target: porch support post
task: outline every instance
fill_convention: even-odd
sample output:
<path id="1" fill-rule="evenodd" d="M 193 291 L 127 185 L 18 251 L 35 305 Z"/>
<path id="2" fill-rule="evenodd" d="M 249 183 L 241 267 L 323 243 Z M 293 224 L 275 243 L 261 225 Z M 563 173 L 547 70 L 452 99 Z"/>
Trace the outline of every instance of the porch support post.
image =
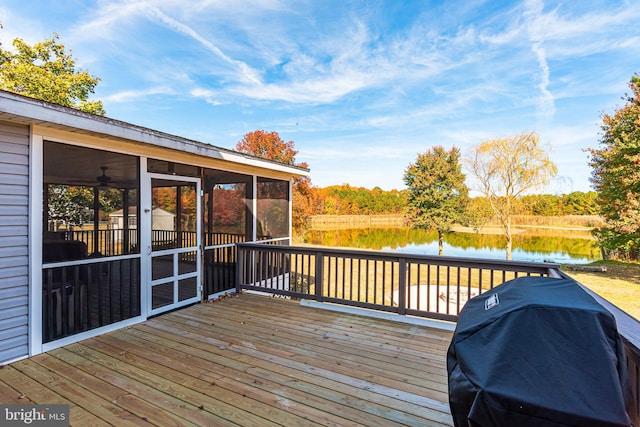
<path id="1" fill-rule="evenodd" d="M 176 232 L 174 239 L 174 248 L 182 248 L 185 244 L 183 240 L 183 235 L 182 218 L 182 200 L 181 196 L 182 190 L 182 185 L 176 185 L 176 214 L 174 227 Z"/>
<path id="2" fill-rule="evenodd" d="M 122 230 L 123 235 L 121 240 L 122 246 L 120 254 L 126 254 L 130 253 L 129 230 L 129 189 L 124 189 L 122 195 L 123 193 L 123 232 Z"/>
<path id="3" fill-rule="evenodd" d="M 29 229 L 28 233 L 29 243 L 29 316 L 28 326 L 29 330 L 28 352 L 30 356 L 42 353 L 42 322 L 42 277 L 43 273 L 42 266 L 42 255 L 44 219 L 43 211 L 44 207 L 42 198 L 43 192 L 43 136 L 33 134 L 33 126 L 30 131 L 29 174 Z"/>
<path id="4" fill-rule="evenodd" d="M 100 205 L 99 200 L 99 189 L 96 185 L 93 188 L 93 194 L 94 198 L 93 203 L 93 209 L 94 213 L 93 218 L 93 245 L 92 252 L 97 255 L 99 251 L 99 221 L 100 223 L 99 212 Z M 73 240 L 73 235 L 67 237 L 68 240 Z M 108 255 L 107 253 L 102 255 Z"/>
<path id="5" fill-rule="evenodd" d="M 252 203 L 251 207 L 252 227 L 252 232 L 251 241 L 257 241 L 257 200 L 258 196 L 257 185 L 257 176 L 253 174 L 252 179 Z"/>
<path id="6" fill-rule="evenodd" d="M 292 229 L 293 231 L 292 224 L 292 214 L 293 192 L 293 180 L 289 180 L 288 183 L 288 240 L 289 238 L 288 243 L 290 246 L 292 243 L 292 238 L 293 234 Z"/>
<path id="7" fill-rule="evenodd" d="M 140 196 L 138 204 L 139 206 L 139 221 L 138 225 L 139 229 L 140 270 L 140 281 L 141 315 L 145 318 L 147 318 L 151 309 L 150 300 L 151 263 L 150 258 L 152 247 L 152 235 L 151 231 L 152 209 L 151 181 L 147 168 L 147 157 L 140 157 L 139 192 Z"/>

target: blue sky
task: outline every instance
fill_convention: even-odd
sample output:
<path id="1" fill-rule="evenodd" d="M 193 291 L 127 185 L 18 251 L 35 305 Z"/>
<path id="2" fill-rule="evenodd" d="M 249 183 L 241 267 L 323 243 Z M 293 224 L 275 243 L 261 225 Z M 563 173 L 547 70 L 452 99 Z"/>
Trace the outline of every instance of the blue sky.
<path id="1" fill-rule="evenodd" d="M 93 99 L 102 99 L 109 117 L 231 149 L 246 133 L 256 130 L 277 131 L 284 141 L 293 140 L 298 151 L 297 161 L 310 164 L 312 183 L 322 187 L 335 184 L 402 189 L 404 169 L 432 145 L 458 146 L 463 152 L 487 139 L 536 130 L 558 167 L 558 176 L 547 192 L 590 191 L 587 147 L 597 147 L 602 113 L 610 113 L 622 104 L 628 81 L 640 68 L 640 8 L 636 0 L 547 1 L 541 0 L 510 1 L 282 0 L 129 0 L 3 0 L 0 4 L 0 40 L 6 49 L 15 36 L 32 43 L 49 38 L 54 31 L 76 59 L 78 66 L 101 78 Z"/>

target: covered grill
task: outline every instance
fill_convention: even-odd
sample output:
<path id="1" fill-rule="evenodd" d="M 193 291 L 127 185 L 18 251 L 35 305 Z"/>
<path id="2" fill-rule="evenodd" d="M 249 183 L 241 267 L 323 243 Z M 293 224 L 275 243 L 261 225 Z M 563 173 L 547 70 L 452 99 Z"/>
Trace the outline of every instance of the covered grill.
<path id="1" fill-rule="evenodd" d="M 461 313 L 448 353 L 449 397 L 455 426 L 631 426 L 628 411 L 632 401 L 622 342 L 613 316 L 589 295 L 574 280 L 540 277 L 523 277 L 508 282 L 468 301 Z"/>

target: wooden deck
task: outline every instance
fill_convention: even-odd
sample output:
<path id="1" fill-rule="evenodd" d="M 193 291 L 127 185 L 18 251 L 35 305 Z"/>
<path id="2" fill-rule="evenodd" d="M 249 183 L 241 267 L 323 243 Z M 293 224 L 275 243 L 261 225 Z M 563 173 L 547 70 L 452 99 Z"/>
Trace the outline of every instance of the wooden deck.
<path id="1" fill-rule="evenodd" d="M 445 355 L 452 333 L 424 327 L 310 308 L 293 301 L 244 294 L 209 303 L 200 304 L 154 318 L 141 324 L 61 348 L 5 366 L 0 371 L 0 403 L 70 404 L 71 425 L 114 425 L 273 426 L 277 425 L 378 426 L 436 426 L 452 424 L 448 406 Z"/>

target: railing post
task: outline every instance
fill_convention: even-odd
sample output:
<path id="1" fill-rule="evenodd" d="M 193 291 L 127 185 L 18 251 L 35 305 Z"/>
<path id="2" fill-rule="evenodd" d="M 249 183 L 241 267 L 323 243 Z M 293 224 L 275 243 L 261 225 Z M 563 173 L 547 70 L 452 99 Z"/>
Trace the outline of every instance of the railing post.
<path id="1" fill-rule="evenodd" d="M 407 302 L 406 293 L 406 258 L 399 258 L 399 278 L 398 301 L 398 314 L 402 315 L 406 315 Z"/>
<path id="2" fill-rule="evenodd" d="M 323 253 L 317 250 L 315 257 L 315 297 L 316 301 L 323 302 L 323 264 L 324 266 L 323 257 Z"/>
<path id="3" fill-rule="evenodd" d="M 236 293 L 240 293 L 242 288 L 241 285 L 244 281 L 245 277 L 244 276 L 244 258 L 245 256 L 243 250 L 236 243 L 235 247 L 236 253 L 236 261 L 237 259 L 236 266 Z"/>

